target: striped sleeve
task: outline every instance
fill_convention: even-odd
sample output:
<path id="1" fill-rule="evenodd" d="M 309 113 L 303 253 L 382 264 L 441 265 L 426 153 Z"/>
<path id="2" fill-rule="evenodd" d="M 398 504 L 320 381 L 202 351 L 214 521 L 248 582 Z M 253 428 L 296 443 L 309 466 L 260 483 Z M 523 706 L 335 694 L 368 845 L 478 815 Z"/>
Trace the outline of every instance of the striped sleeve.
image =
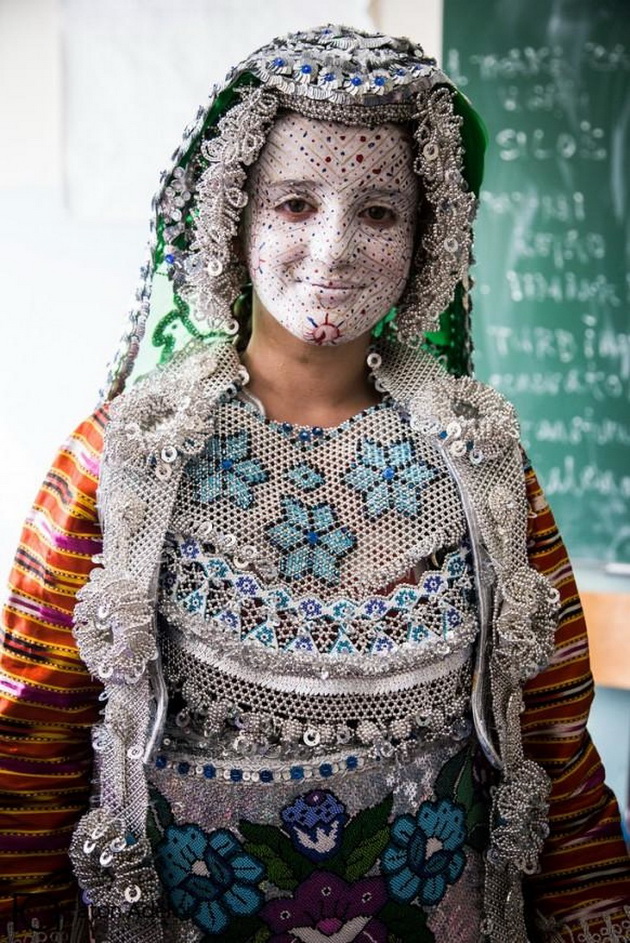
<path id="1" fill-rule="evenodd" d="M 62 447 L 43 484 L 25 524 L 9 582 L 9 597 L 3 612 L 0 658 L 0 941 L 33 939 L 33 926 L 53 935 L 38 938 L 66 940 L 65 932 L 76 906 L 76 890 L 66 852 L 74 825 L 87 803 L 91 777 L 90 729 L 97 717 L 99 689 L 80 660 L 72 634 L 72 616 L 76 593 L 89 577 L 93 556 L 102 549 L 96 509 L 96 489 L 106 414 L 101 410 L 81 425 Z"/>
<path id="2" fill-rule="evenodd" d="M 549 577 L 561 595 L 561 610 L 554 655 L 548 667 L 526 685 L 522 726 L 526 754 L 543 765 L 551 777 L 550 832 L 542 857 L 542 870 L 530 883 L 531 901 L 541 933 L 536 939 L 557 943 L 630 939 L 630 863 L 622 836 L 616 799 L 605 784 L 602 763 L 585 727 L 593 695 L 586 629 L 572 570 L 551 512 L 532 469 L 526 465 L 526 484 L 530 510 L 529 555 L 531 565 Z"/>

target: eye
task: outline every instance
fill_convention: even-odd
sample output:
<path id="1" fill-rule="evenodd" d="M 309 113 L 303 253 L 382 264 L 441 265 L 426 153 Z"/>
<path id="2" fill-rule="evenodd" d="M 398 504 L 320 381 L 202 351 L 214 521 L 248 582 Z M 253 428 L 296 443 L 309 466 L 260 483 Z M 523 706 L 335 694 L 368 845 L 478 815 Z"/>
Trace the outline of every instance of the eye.
<path id="1" fill-rule="evenodd" d="M 371 222 L 382 225 L 392 225 L 396 220 L 396 213 L 392 208 L 381 205 L 375 205 L 367 207 L 361 211 L 361 216 Z"/>
<path id="2" fill-rule="evenodd" d="M 283 215 L 290 219 L 300 219 L 304 218 L 312 212 L 315 208 L 310 202 L 303 198 L 297 197 L 291 197 L 277 206 L 277 210 Z"/>

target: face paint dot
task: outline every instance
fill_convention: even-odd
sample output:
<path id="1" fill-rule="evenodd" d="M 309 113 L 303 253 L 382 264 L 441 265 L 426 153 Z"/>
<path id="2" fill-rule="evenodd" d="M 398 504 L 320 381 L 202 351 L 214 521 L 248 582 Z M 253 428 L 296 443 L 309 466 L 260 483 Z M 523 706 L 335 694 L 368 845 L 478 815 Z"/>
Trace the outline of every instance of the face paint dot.
<path id="1" fill-rule="evenodd" d="M 326 156 L 325 161 L 326 163 L 330 163 L 332 159 L 330 156 Z"/>
<path id="2" fill-rule="evenodd" d="M 364 159 L 364 156 L 361 154 L 357 154 L 356 156 L 356 160 L 358 163 L 362 163 Z"/>
<path id="3" fill-rule="evenodd" d="M 363 142 L 365 142 L 367 139 L 365 135 L 361 135 L 360 137 L 360 141 Z"/>

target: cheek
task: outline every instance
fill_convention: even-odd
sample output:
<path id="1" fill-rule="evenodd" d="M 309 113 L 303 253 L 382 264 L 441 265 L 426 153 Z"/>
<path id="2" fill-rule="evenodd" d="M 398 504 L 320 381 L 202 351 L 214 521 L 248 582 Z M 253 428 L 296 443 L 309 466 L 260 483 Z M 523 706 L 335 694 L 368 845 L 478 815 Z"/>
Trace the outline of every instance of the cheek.
<path id="1" fill-rule="evenodd" d="M 406 276 L 413 253 L 413 227 L 410 223 L 403 226 L 372 235 L 364 241 L 361 254 L 366 264 L 382 277 L 389 281 L 394 281 Z"/>
<path id="2" fill-rule="evenodd" d="M 291 231 L 289 227 L 279 227 L 276 221 L 271 214 L 262 212 L 252 221 L 247 233 L 246 247 L 248 264 L 259 272 L 283 266 L 300 257 L 304 254 L 304 248 L 306 241 L 304 234 Z"/>

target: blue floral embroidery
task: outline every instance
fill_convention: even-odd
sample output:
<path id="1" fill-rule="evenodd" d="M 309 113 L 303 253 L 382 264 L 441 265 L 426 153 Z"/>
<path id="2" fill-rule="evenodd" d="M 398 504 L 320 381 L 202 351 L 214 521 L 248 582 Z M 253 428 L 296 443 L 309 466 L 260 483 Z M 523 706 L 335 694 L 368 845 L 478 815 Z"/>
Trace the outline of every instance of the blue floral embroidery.
<path id="1" fill-rule="evenodd" d="M 348 820 L 345 807 L 332 792 L 325 790 L 315 790 L 297 798 L 294 802 L 281 810 L 281 818 L 296 850 L 313 861 L 323 861 L 335 855 L 341 844 L 344 826 Z"/>
<path id="2" fill-rule="evenodd" d="M 375 518 L 392 509 L 407 516 L 413 516 L 417 514 L 419 507 L 418 495 L 420 490 L 436 477 L 437 471 L 425 463 L 416 459 L 413 443 L 409 441 L 396 443 L 389 445 L 381 445 L 369 439 L 363 439 L 358 450 L 357 461 L 344 477 L 346 483 L 363 494 L 368 515 Z"/>
<path id="3" fill-rule="evenodd" d="M 199 556 L 200 550 L 199 545 L 195 539 L 191 537 L 189 537 L 182 542 L 180 546 L 180 550 L 182 557 L 192 560 Z"/>
<path id="4" fill-rule="evenodd" d="M 462 874 L 466 863 L 466 856 L 462 849 L 467 837 L 465 825 L 465 809 L 459 804 L 445 798 L 435 802 L 423 801 L 415 817 L 409 814 L 398 816 L 391 827 L 389 843 L 382 854 L 381 864 L 391 894 L 398 902 L 410 902 L 416 897 L 423 906 L 435 906 L 442 900 L 449 884 L 454 884 Z"/>
<path id="5" fill-rule="evenodd" d="M 233 917 L 252 915 L 258 911 L 264 902 L 264 896 L 256 885 L 264 876 L 265 868 L 257 858 L 245 852 L 241 844 L 232 833 L 224 829 L 207 833 L 195 825 L 187 824 L 182 826 L 169 825 L 156 849 L 155 858 L 160 878 L 166 890 L 173 910 L 179 917 L 191 919 L 204 932 L 217 936 L 224 931 Z"/>
<path id="6" fill-rule="evenodd" d="M 251 446 L 249 432 L 243 431 L 234 435 L 220 436 L 213 436 L 209 442 L 203 457 L 189 466 L 186 473 L 196 481 L 199 501 L 206 503 L 211 503 L 223 496 L 239 507 L 245 509 L 251 507 L 254 501 L 253 487 L 268 480 L 269 474 L 258 460 L 251 458 Z"/>
<path id="7" fill-rule="evenodd" d="M 323 484 L 325 479 L 319 472 L 308 463 L 304 462 L 286 471 L 287 478 L 299 489 L 306 492 L 315 490 Z"/>
<path id="8" fill-rule="evenodd" d="M 329 583 L 339 583 L 339 570 L 338 559 L 343 557 L 356 545 L 356 538 L 345 526 L 339 526 L 336 513 L 330 505 L 321 503 L 311 508 L 295 498 L 283 497 L 284 519 L 266 530 L 272 544 L 285 552 L 281 558 L 279 570 L 286 579 L 298 579 L 310 573 L 316 577 Z"/>

